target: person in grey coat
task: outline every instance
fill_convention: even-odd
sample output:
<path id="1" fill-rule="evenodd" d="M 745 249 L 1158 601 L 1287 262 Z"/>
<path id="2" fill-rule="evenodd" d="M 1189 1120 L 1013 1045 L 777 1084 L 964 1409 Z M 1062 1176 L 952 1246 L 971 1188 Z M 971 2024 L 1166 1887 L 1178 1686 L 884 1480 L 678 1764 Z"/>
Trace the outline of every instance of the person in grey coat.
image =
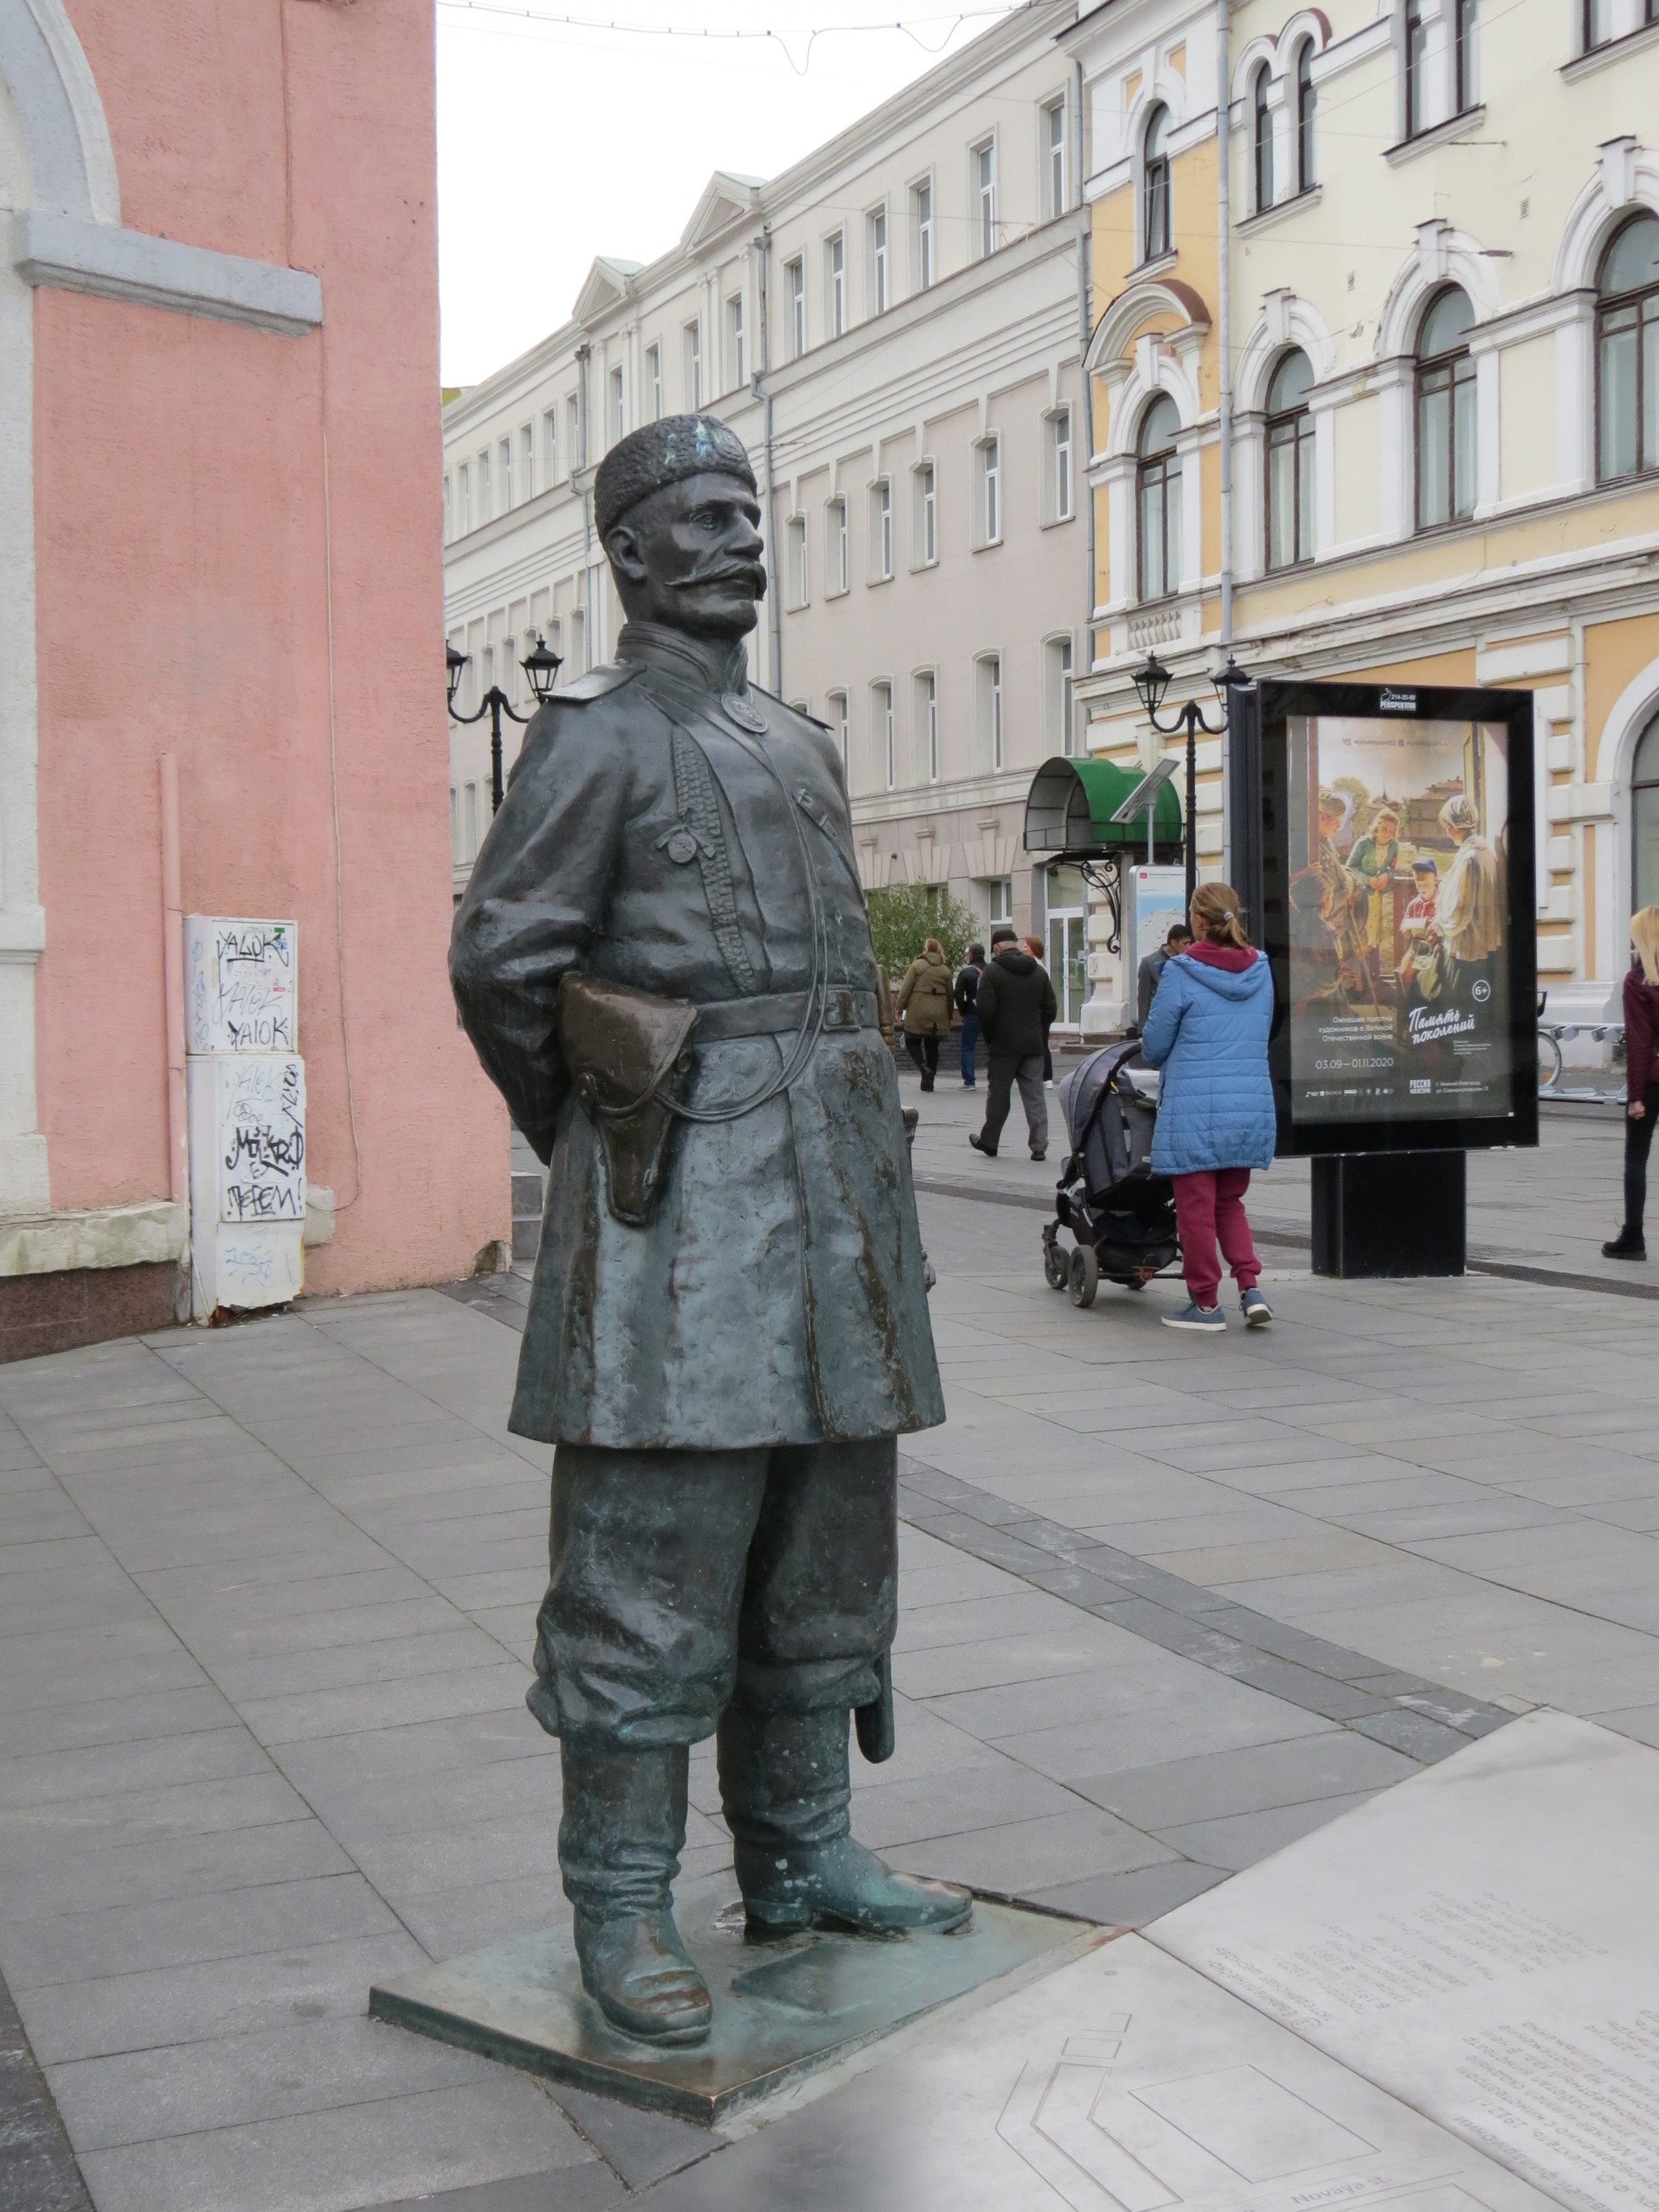
<path id="1" fill-rule="evenodd" d="M 1170 927 L 1164 945 L 1140 961 L 1138 968 L 1136 1028 L 1143 1033 L 1161 975 L 1170 959 L 1187 951 L 1194 942 L 1192 929 L 1187 923 L 1177 921 Z"/>
<path id="2" fill-rule="evenodd" d="M 565 1792 L 559 1855 L 585 1984 L 614 2027 L 655 2041 L 698 2041 L 709 2029 L 710 1997 L 674 1926 L 670 1892 L 686 1828 L 688 1746 L 717 1731 L 721 1792 L 750 1925 L 769 1934 L 826 1923 L 884 1933 L 965 1919 L 963 1893 L 890 1874 L 849 1834 L 848 1713 L 872 1756 L 891 1749 L 888 1653 L 896 1625 L 896 1437 L 945 1419 L 896 1073 L 878 1028 L 878 976 L 837 751 L 827 730 L 747 684 L 744 643 L 764 582 L 755 482 L 741 441 L 712 416 L 671 417 L 623 439 L 600 463 L 593 491 L 599 530 L 626 615 L 614 660 L 559 690 L 535 717 L 454 923 L 450 972 L 462 1019 L 519 1125 L 550 1172 L 510 1427 L 555 1444 L 549 1590 L 539 1612 L 531 1710 L 561 1741 Z"/>

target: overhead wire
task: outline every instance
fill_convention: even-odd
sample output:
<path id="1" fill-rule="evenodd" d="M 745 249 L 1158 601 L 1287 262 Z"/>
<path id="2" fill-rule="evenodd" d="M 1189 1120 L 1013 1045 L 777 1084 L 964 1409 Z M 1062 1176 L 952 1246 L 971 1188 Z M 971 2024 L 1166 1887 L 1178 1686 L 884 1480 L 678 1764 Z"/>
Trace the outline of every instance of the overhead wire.
<path id="1" fill-rule="evenodd" d="M 438 6 L 462 16 L 499 18 L 558 28 L 569 28 L 647 38 L 665 38 L 697 42 L 769 42 L 775 45 L 798 76 L 805 76 L 810 69 L 813 46 L 819 39 L 842 34 L 902 33 L 930 55 L 943 55 L 959 29 L 968 22 L 998 20 L 1040 6 L 1042 0 L 1017 0 L 1013 6 L 962 9 L 937 14 L 840 24 L 719 27 L 640 22 L 545 9 L 502 0 L 438 0 Z M 798 63 L 788 41 L 805 40 L 802 59 Z M 932 43 L 920 33 L 943 25 L 943 35 Z"/>

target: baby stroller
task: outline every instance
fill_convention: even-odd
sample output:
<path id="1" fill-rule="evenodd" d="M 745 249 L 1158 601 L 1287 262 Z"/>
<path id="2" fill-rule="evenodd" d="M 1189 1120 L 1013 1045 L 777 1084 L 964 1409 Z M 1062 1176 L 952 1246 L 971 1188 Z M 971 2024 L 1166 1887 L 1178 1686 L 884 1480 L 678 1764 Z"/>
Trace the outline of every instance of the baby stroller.
<path id="1" fill-rule="evenodd" d="M 1180 1258 L 1171 1178 L 1152 1174 L 1150 1164 L 1157 1109 L 1155 1074 L 1139 1064 L 1139 1046 L 1133 1041 L 1113 1044 L 1095 1054 L 1062 1082 L 1058 1094 L 1071 1147 L 1058 1184 L 1055 1220 L 1042 1231 L 1046 1281 L 1056 1291 L 1069 1290 L 1074 1305 L 1091 1306 L 1101 1277 L 1137 1291 Z M 1076 1244 L 1069 1254 L 1057 1243 L 1060 1229 L 1069 1229 Z"/>

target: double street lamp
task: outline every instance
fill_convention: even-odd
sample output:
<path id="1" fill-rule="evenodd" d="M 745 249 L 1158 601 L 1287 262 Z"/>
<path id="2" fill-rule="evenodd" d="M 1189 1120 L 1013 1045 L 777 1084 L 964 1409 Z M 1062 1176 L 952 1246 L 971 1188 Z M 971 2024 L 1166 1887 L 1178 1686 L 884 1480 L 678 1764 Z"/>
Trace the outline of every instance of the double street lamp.
<path id="1" fill-rule="evenodd" d="M 1224 709 L 1219 721 L 1212 726 L 1196 701 L 1189 699 L 1168 724 L 1158 720 L 1158 710 L 1172 680 L 1170 672 L 1152 653 L 1135 674 L 1133 683 L 1141 704 L 1155 732 L 1170 736 L 1184 728 L 1186 735 L 1185 862 L 1187 907 L 1189 910 L 1196 887 L 1195 810 L 1196 799 L 1196 738 L 1200 730 L 1211 737 L 1223 734 L 1227 728 L 1226 702 L 1231 688 L 1249 682 L 1230 654 L 1224 669 L 1212 680 Z"/>
<path id="2" fill-rule="evenodd" d="M 466 726 L 481 720 L 487 712 L 491 717 L 491 786 L 492 815 L 500 809 L 503 794 L 502 714 L 519 725 L 527 724 L 532 716 L 517 713 L 501 688 L 492 684 L 474 714 L 458 713 L 455 702 L 461 678 L 471 658 L 447 642 L 446 650 L 448 710 L 452 720 Z M 562 660 L 550 649 L 540 633 L 536 633 L 534 647 L 520 665 L 528 678 L 538 708 L 546 704 Z"/>

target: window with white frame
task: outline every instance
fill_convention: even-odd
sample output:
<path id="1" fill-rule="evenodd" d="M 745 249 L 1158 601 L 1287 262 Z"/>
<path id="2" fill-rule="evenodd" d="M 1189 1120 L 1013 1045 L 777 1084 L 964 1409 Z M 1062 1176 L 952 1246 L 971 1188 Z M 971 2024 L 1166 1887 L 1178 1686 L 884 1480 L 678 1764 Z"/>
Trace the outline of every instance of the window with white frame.
<path id="1" fill-rule="evenodd" d="M 826 596 L 839 596 L 848 592 L 850 580 L 848 504 L 844 495 L 826 502 L 825 513 Z"/>
<path id="2" fill-rule="evenodd" d="M 870 576 L 872 582 L 889 580 L 893 574 L 893 522 L 890 479 L 883 478 L 872 484 L 870 490 Z"/>
<path id="3" fill-rule="evenodd" d="M 1479 106 L 1480 100 L 1480 0 L 1454 0 L 1454 90 L 1455 112 L 1462 112 Z"/>
<path id="4" fill-rule="evenodd" d="M 1621 33 L 1628 19 L 1616 0 L 1580 0 L 1580 30 L 1584 52 L 1612 43 Z M 1659 0 L 1645 0 L 1634 27 L 1659 20 Z"/>
<path id="5" fill-rule="evenodd" d="M 1316 182 L 1315 135 L 1317 97 L 1312 73 L 1313 40 L 1304 40 L 1298 49 L 1296 72 L 1297 190 L 1302 192 L 1311 191 Z"/>
<path id="6" fill-rule="evenodd" d="M 648 419 L 653 422 L 661 420 L 664 413 L 664 401 L 661 343 L 658 342 L 647 348 L 645 356 L 645 380 Z"/>
<path id="7" fill-rule="evenodd" d="M 938 512 L 936 467 L 932 461 L 923 461 L 914 469 L 912 476 L 914 500 L 913 531 L 914 565 L 920 568 L 934 565 L 938 560 Z"/>
<path id="8" fill-rule="evenodd" d="M 887 207 L 884 203 L 870 212 L 866 218 L 866 254 L 868 274 L 869 313 L 873 316 L 884 313 L 890 304 Z"/>
<path id="9" fill-rule="evenodd" d="M 453 489 L 451 475 L 447 472 L 443 479 L 443 506 L 442 526 L 443 541 L 447 544 L 454 533 L 453 516 Z"/>
<path id="10" fill-rule="evenodd" d="M 465 535 L 471 528 L 471 482 L 469 464 L 461 463 L 457 472 L 457 501 L 456 511 L 457 535 Z"/>
<path id="11" fill-rule="evenodd" d="M 1070 406 L 1055 410 L 1045 416 L 1046 476 L 1045 520 L 1053 523 L 1070 520 L 1073 512 L 1073 418 Z"/>
<path id="12" fill-rule="evenodd" d="M 1274 202 L 1273 118 L 1269 101 L 1272 70 L 1265 61 L 1256 69 L 1252 81 L 1251 114 L 1254 201 L 1255 212 L 1262 212 L 1271 208 Z"/>
<path id="13" fill-rule="evenodd" d="M 460 792 L 459 786 L 452 782 L 449 787 L 449 826 L 453 865 L 461 865 L 465 858 L 461 842 Z"/>
<path id="14" fill-rule="evenodd" d="M 610 370 L 607 383 L 608 399 L 607 447 L 618 443 L 625 433 L 625 397 L 623 368 L 619 364 Z"/>
<path id="15" fill-rule="evenodd" d="M 1067 204 L 1066 121 L 1067 106 L 1064 94 L 1046 103 L 1041 115 L 1041 138 L 1043 163 L 1043 203 L 1045 216 L 1052 219 L 1064 214 Z"/>
<path id="16" fill-rule="evenodd" d="M 1431 529 L 1471 515 L 1476 497 L 1476 370 L 1468 343 L 1474 317 L 1467 295 L 1455 285 L 1444 288 L 1431 302 L 1419 329 L 1416 375 L 1416 511 L 1418 529 Z"/>
<path id="17" fill-rule="evenodd" d="M 892 684 L 883 680 L 872 684 L 870 691 L 872 746 L 878 787 L 891 791 L 896 787 L 896 771 Z"/>
<path id="18" fill-rule="evenodd" d="M 513 447 L 510 437 L 504 437 L 497 442 L 497 482 L 498 511 L 504 515 L 513 507 Z"/>
<path id="19" fill-rule="evenodd" d="M 1012 878 L 1008 876 L 971 878 L 969 884 L 969 902 L 971 909 L 988 939 L 993 927 L 1012 925 Z"/>
<path id="20" fill-rule="evenodd" d="M 476 856 L 481 841 L 480 833 L 479 787 L 476 781 L 469 781 L 465 787 L 464 800 L 464 844 L 461 858 L 464 863 L 469 862 Z"/>
<path id="21" fill-rule="evenodd" d="M 486 697 L 495 684 L 495 654 L 494 645 L 488 645 L 483 647 L 479 659 L 481 696 Z"/>
<path id="22" fill-rule="evenodd" d="M 937 676 L 933 671 L 919 672 L 913 678 L 914 736 L 918 781 L 936 784 L 940 777 L 940 759 Z"/>
<path id="23" fill-rule="evenodd" d="M 791 359 L 800 357 L 807 349 L 806 300 L 805 258 L 798 256 L 786 265 L 786 274 L 789 307 L 789 341 Z"/>
<path id="24" fill-rule="evenodd" d="M 979 258 L 988 258 L 997 248 L 997 201 L 996 143 L 993 137 L 970 149 L 975 246 Z"/>
<path id="25" fill-rule="evenodd" d="M 1428 29 L 1420 0 L 1404 0 L 1403 40 L 1405 135 L 1407 138 L 1419 135 L 1427 125 L 1429 109 L 1426 70 Z"/>
<path id="26" fill-rule="evenodd" d="M 824 249 L 826 319 L 827 335 L 833 338 L 843 334 L 846 328 L 846 276 L 844 234 L 837 232 L 826 241 Z"/>
<path id="27" fill-rule="evenodd" d="M 535 494 L 534 448 L 534 423 L 526 423 L 520 428 L 520 499 L 527 501 Z"/>
<path id="28" fill-rule="evenodd" d="M 694 319 L 683 326 L 682 337 L 684 399 L 686 410 L 695 412 L 702 408 L 703 402 L 700 320 Z"/>
<path id="29" fill-rule="evenodd" d="M 551 488 L 558 479 L 557 412 L 556 408 L 549 408 L 542 414 L 542 475 L 544 489 Z"/>
<path id="30" fill-rule="evenodd" d="M 501 653 L 500 676 L 501 686 L 510 704 L 517 705 L 520 696 L 520 672 L 517 657 L 516 641 L 514 635 L 508 634 L 504 639 Z"/>
<path id="31" fill-rule="evenodd" d="M 788 518 L 786 526 L 786 537 L 788 551 L 787 585 L 790 605 L 797 610 L 810 605 L 810 581 L 807 518 L 799 514 Z"/>
<path id="32" fill-rule="evenodd" d="M 980 656 L 974 664 L 975 691 L 975 764 L 980 772 L 999 773 L 1004 766 L 1003 678 L 1001 654 L 991 653 Z"/>
<path id="33" fill-rule="evenodd" d="M 1182 466 L 1175 447 L 1180 417 L 1174 401 L 1167 393 L 1160 393 L 1146 409 L 1139 432 L 1137 470 L 1138 598 L 1146 602 L 1166 597 L 1181 587 Z"/>
<path id="34" fill-rule="evenodd" d="M 1002 535 L 1003 513 L 1001 494 L 1000 436 L 994 434 L 978 441 L 975 446 L 976 550 L 999 544 Z"/>
<path id="35" fill-rule="evenodd" d="M 586 458 L 583 449 L 581 411 L 581 403 L 579 392 L 567 395 L 566 410 L 568 465 L 572 475 L 584 464 Z"/>
<path id="36" fill-rule="evenodd" d="M 1147 118 L 1143 136 L 1141 246 L 1143 263 L 1154 262 L 1170 252 L 1172 243 L 1171 177 L 1168 149 L 1169 109 L 1161 104 L 1155 106 Z"/>
<path id="37" fill-rule="evenodd" d="M 934 282 L 936 272 L 933 186 L 931 177 L 913 183 L 909 191 L 913 289 L 919 292 L 928 289 Z"/>
<path id="38" fill-rule="evenodd" d="M 1043 645 L 1043 698 L 1044 743 L 1048 753 L 1071 757 L 1074 750 L 1073 722 L 1073 642 L 1069 634 L 1048 639 Z"/>
<path id="39" fill-rule="evenodd" d="M 1276 366 L 1268 388 L 1265 433 L 1266 562 L 1269 570 L 1287 568 L 1313 559 L 1315 549 L 1315 431 L 1308 397 L 1315 380 L 1307 354 L 1298 349 L 1287 352 Z"/>
<path id="40" fill-rule="evenodd" d="M 586 615 L 584 608 L 575 607 L 570 614 L 571 650 L 567 674 L 573 678 L 586 672 L 588 665 Z"/>
<path id="41" fill-rule="evenodd" d="M 491 483 L 491 457 L 488 448 L 479 452 L 477 462 L 477 514 L 480 525 L 491 520 L 493 513 Z"/>
<path id="42" fill-rule="evenodd" d="M 1616 233 L 1603 258 L 1599 278 L 1596 317 L 1598 480 L 1610 482 L 1659 468 L 1659 217 L 1643 212 L 1628 220 Z"/>
<path id="43" fill-rule="evenodd" d="M 831 690 L 826 696 L 826 720 L 837 744 L 844 784 L 850 780 L 848 696 L 845 690 Z"/>
<path id="44" fill-rule="evenodd" d="M 747 385 L 745 337 L 743 295 L 740 292 L 729 296 L 726 303 L 726 324 L 727 389 L 740 392 Z"/>

